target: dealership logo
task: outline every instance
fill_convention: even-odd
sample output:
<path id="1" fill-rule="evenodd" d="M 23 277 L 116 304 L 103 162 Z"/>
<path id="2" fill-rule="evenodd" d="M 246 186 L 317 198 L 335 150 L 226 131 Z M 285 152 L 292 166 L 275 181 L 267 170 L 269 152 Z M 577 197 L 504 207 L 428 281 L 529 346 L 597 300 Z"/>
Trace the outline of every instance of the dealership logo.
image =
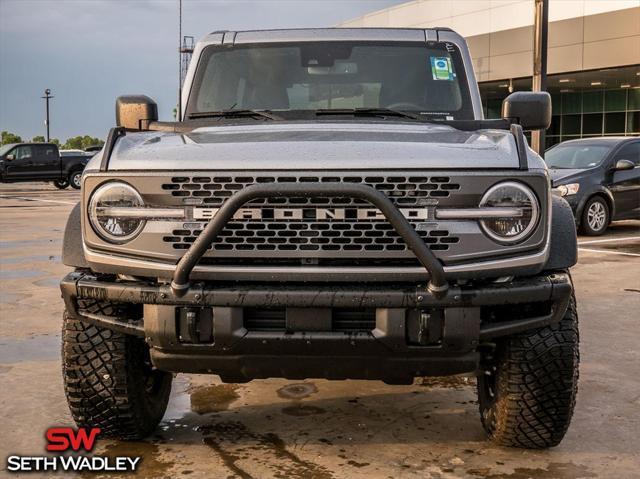
<path id="1" fill-rule="evenodd" d="M 48 442 L 46 449 L 51 452 L 56 451 L 67 451 L 70 449 L 76 452 L 82 449 L 88 452 L 92 451 L 95 445 L 96 438 L 100 432 L 100 428 L 92 428 L 88 430 L 85 428 L 81 428 L 76 431 L 69 427 L 57 427 L 48 429 L 46 433 L 46 437 Z"/>
<path id="2" fill-rule="evenodd" d="M 382 220 L 386 219 L 381 211 L 376 208 L 241 208 L 234 214 L 233 219 L 238 220 L 282 220 L 286 221 L 297 220 L 327 221 L 340 220 L 368 221 L 375 220 Z M 425 208 L 400 208 L 400 212 L 409 220 L 429 220 L 429 210 Z M 194 208 L 192 217 L 196 220 L 208 220 L 214 217 L 218 212 L 219 208 Z"/>
<path id="3" fill-rule="evenodd" d="M 47 440 L 46 451 L 56 453 L 81 453 L 77 454 L 44 456 L 23 456 L 13 455 L 8 457 L 6 468 L 8 472 L 30 472 L 34 471 L 45 472 L 65 471 L 96 472 L 127 472 L 136 471 L 142 457 L 130 457 L 124 456 L 114 457 L 90 455 L 85 455 L 93 450 L 100 432 L 100 428 L 80 428 L 76 430 L 69 427 L 52 427 L 46 431 L 45 436 Z"/>

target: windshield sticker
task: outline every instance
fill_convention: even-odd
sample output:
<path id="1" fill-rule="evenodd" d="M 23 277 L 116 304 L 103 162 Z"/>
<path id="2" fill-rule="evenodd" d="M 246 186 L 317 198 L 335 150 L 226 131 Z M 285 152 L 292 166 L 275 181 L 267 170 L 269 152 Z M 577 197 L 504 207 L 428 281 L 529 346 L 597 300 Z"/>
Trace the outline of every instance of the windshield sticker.
<path id="1" fill-rule="evenodd" d="M 439 80 L 454 81 L 455 75 L 452 68 L 451 59 L 447 57 L 430 57 L 432 73 L 434 80 Z"/>

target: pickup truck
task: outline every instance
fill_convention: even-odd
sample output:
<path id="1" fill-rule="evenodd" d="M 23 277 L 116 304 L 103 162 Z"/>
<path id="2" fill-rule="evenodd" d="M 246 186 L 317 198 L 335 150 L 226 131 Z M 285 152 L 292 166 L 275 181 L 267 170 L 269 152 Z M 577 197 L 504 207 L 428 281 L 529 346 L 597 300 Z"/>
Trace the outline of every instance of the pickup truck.
<path id="1" fill-rule="evenodd" d="M 147 96 L 126 96 L 116 99 L 116 126 L 110 131 L 104 149 L 91 160 L 82 178 L 82 200 L 70 213 L 64 237 L 63 263 L 74 268 L 60 283 L 65 304 L 62 341 L 64 385 L 71 413 L 79 427 L 99 427 L 106 435 L 136 440 L 153 432 L 166 410 L 174 372 L 216 374 L 226 383 L 275 377 L 381 380 L 393 384 L 410 384 L 415 377 L 469 374 L 477 376 L 480 418 L 488 436 L 501 445 L 541 449 L 559 444 L 569 426 L 576 398 L 578 375 L 578 321 L 570 269 L 577 261 L 576 233 L 571 209 L 565 200 L 552 194 L 546 163 L 528 146 L 523 131 L 547 128 L 551 119 L 551 100 L 547 92 L 514 92 L 504 101 L 502 119 L 483 120 L 481 100 L 465 39 L 449 29 L 383 29 L 369 28 L 214 32 L 197 43 L 182 94 L 185 109 L 177 122 L 158 122 L 157 105 Z"/>
<path id="2" fill-rule="evenodd" d="M 6 183 L 15 182 L 52 181 L 55 186 L 61 190 L 70 186 L 75 189 L 80 189 L 82 173 L 86 165 L 93 155 L 84 153 L 69 155 L 61 155 L 57 145 L 52 143 L 20 143 L 18 144 L 7 144 L 0 147 L 0 182 Z"/>

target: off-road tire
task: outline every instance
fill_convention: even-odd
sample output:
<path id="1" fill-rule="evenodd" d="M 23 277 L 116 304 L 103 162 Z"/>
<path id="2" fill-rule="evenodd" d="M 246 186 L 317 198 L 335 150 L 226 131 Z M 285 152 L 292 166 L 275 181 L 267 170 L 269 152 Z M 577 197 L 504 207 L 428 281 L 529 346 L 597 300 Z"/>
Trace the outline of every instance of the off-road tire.
<path id="1" fill-rule="evenodd" d="M 99 427 L 103 436 L 129 440 L 141 439 L 153 432 L 165 413 L 171 389 L 172 374 L 151 368 L 147 344 L 140 338 L 101 328 L 73 318 L 65 311 L 63 319 L 63 342 L 62 346 L 64 387 L 69 407 L 74 420 L 78 427 Z M 98 314 L 118 315 L 118 308 L 111 303 L 91 301 L 82 307 Z"/>
<path id="2" fill-rule="evenodd" d="M 558 445 L 568 429 L 573 412 L 577 393 L 579 354 L 579 333 L 575 299 L 572 295 L 567 311 L 559 324 L 508 337 L 498 341 L 492 358 L 484 362 L 486 373 L 478 377 L 478 394 L 482 424 L 489 437 L 497 444 L 505 446 L 540 449 Z"/>
<path id="3" fill-rule="evenodd" d="M 583 234 L 589 236 L 598 236 L 604 234 L 607 229 L 610 222 L 610 216 L 611 214 L 609 206 L 606 200 L 600 196 L 592 196 L 586 203 L 583 209 L 582 216 L 580 223 L 580 229 Z M 591 218 L 592 215 L 597 213 L 601 219 L 598 222 Z"/>
<path id="4" fill-rule="evenodd" d="M 66 189 L 69 185 L 69 183 L 67 179 L 63 179 L 65 180 L 54 180 L 53 183 L 55 187 L 62 190 L 62 189 Z"/>
<path id="5" fill-rule="evenodd" d="M 68 181 L 71 187 L 75 189 L 80 189 L 81 187 L 81 179 L 83 171 L 81 170 L 73 170 L 69 175 Z"/>

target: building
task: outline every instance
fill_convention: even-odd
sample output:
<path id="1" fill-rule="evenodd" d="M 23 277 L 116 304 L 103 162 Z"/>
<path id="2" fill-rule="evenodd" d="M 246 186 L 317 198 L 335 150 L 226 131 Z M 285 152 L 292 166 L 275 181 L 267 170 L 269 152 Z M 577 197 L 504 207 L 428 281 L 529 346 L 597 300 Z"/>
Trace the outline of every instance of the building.
<path id="1" fill-rule="evenodd" d="M 640 135 L 640 0 L 550 0 L 548 50 L 548 87 L 553 103 L 553 122 L 547 133 L 547 146 L 569 139 L 605 135 Z M 415 0 L 359 17 L 337 25 L 343 27 L 450 27 L 466 38 L 470 48 L 487 118 L 499 118 L 502 100 L 512 91 L 531 89 L 533 38 L 534 0 Z"/>

